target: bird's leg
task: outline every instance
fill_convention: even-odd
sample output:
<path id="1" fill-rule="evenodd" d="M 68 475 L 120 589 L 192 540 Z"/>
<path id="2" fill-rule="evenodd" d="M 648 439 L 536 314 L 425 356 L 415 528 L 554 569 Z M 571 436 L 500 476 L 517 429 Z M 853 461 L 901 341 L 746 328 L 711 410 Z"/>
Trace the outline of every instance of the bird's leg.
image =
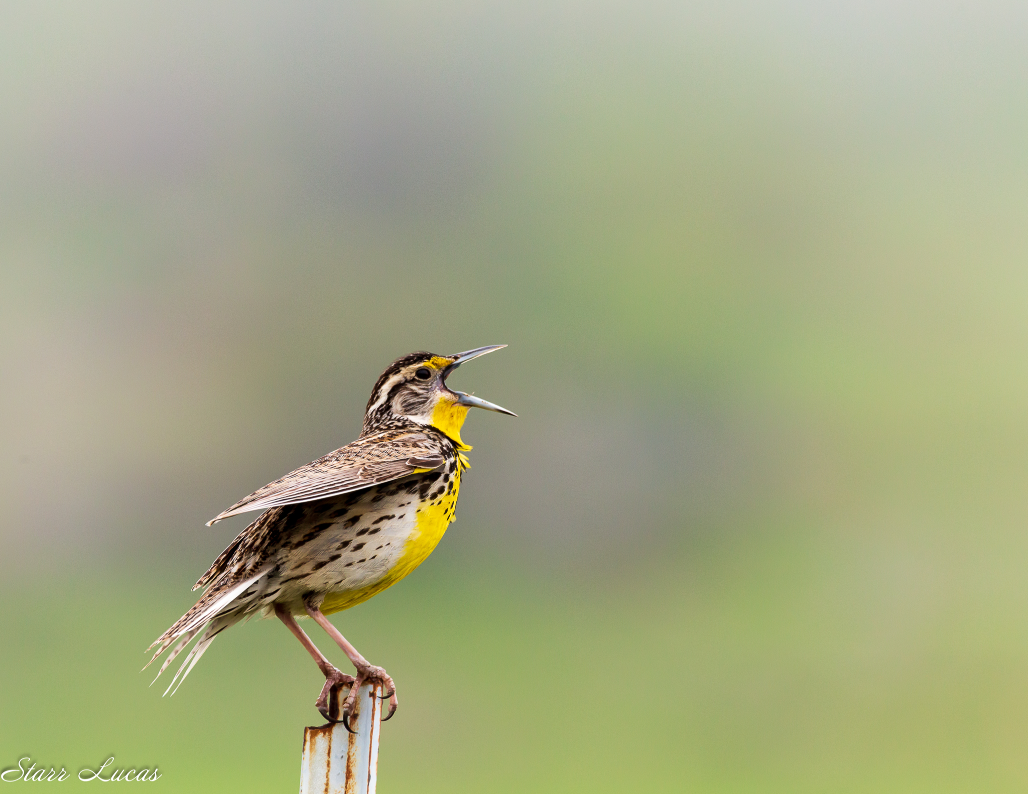
<path id="1" fill-rule="evenodd" d="M 350 685 L 353 693 L 357 688 L 357 680 L 334 667 L 299 626 L 290 612 L 281 605 L 275 604 L 275 612 L 277 616 L 303 645 L 315 661 L 326 680 L 315 705 L 319 712 L 330 722 L 339 722 L 337 691 L 341 685 Z"/>
<path id="2" fill-rule="evenodd" d="M 343 720 L 346 726 L 353 710 L 358 690 L 366 681 L 378 681 L 387 693 L 380 698 L 389 698 L 390 711 L 382 720 L 388 720 L 396 711 L 398 704 L 395 683 L 383 668 L 371 665 L 337 629 L 318 608 L 309 603 L 304 603 L 308 613 L 342 649 L 357 669 L 357 680 L 343 706 Z"/>

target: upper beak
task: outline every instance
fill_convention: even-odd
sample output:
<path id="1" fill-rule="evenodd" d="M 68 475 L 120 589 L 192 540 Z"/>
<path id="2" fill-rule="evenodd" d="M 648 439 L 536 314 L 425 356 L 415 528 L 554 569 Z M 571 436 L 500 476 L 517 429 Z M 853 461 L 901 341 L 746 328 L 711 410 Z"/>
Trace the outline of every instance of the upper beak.
<path id="1" fill-rule="evenodd" d="M 443 380 L 463 363 L 475 358 L 506 347 L 506 345 L 492 345 L 478 348 L 456 354 L 452 357 L 454 361 L 443 370 Z M 459 397 L 457 403 L 465 406 L 482 408 L 513 416 L 517 415 L 502 407 L 482 399 L 457 390 L 450 390 Z"/>

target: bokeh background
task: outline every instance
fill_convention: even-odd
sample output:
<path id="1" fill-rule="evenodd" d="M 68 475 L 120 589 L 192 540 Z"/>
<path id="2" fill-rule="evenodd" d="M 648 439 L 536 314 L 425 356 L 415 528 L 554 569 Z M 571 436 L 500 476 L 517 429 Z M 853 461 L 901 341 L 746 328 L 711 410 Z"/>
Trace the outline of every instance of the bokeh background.
<path id="1" fill-rule="evenodd" d="M 475 412 L 464 435 L 476 448 L 455 524 L 428 563 L 400 585 L 334 620 L 357 647 L 399 681 L 402 708 L 382 732 L 381 791 L 1025 790 L 1027 786 L 1026 6 L 1024 2 L 358 3 L 4 3 L 0 9 L 0 768 L 24 756 L 76 772 L 114 755 L 119 766 L 159 766 L 163 777 L 144 791 L 296 791 L 303 725 L 320 723 L 312 704 L 322 682 L 303 650 L 276 621 L 254 621 L 221 636 L 173 699 L 139 673 L 146 646 L 194 601 L 189 586 L 247 521 L 203 522 L 251 490 L 356 437 L 370 386 L 389 360 L 417 348 L 446 353 L 498 342 L 511 347 L 462 369 L 451 383 L 515 410 L 519 419 Z M 72 780 L 51 790 L 91 789 Z"/>

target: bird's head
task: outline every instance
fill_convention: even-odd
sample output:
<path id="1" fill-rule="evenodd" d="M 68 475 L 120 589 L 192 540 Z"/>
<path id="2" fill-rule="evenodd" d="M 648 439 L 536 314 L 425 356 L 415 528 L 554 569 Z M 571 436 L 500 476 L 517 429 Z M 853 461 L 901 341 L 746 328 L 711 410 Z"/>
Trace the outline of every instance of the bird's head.
<path id="1" fill-rule="evenodd" d="M 398 419 L 434 427 L 462 446 L 460 430 L 470 407 L 478 407 L 514 416 L 513 412 L 477 397 L 449 388 L 445 379 L 462 363 L 507 346 L 495 345 L 478 348 L 449 356 L 445 356 L 424 352 L 416 352 L 397 359 L 384 371 L 377 381 L 367 405 L 362 434 L 368 434 L 389 426 Z"/>

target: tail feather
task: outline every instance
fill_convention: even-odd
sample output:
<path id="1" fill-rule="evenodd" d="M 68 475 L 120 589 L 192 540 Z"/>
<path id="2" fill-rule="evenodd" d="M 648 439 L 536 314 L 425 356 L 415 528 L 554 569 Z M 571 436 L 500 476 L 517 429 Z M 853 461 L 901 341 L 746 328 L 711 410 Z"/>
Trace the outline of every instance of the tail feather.
<path id="1" fill-rule="evenodd" d="M 163 695 L 174 694 L 218 634 L 236 622 L 239 618 L 234 616 L 230 617 L 219 617 L 210 623 L 204 633 L 191 650 L 182 663 Z"/>
<path id="2" fill-rule="evenodd" d="M 173 626 L 147 649 L 147 651 L 159 643 L 161 644 L 150 659 L 141 670 L 145 670 L 177 639 L 183 636 L 181 633 L 172 633 Z M 183 646 L 195 635 L 195 631 L 191 633 L 185 633 L 186 635 L 171 653 L 165 664 L 161 669 L 161 673 L 165 669 L 166 665 L 180 653 Z"/>
<path id="3" fill-rule="evenodd" d="M 177 643 L 161 666 L 151 685 L 155 683 L 171 663 L 181 652 L 184 648 L 197 633 L 199 629 L 187 633 L 181 637 L 179 643 Z M 173 637 L 165 641 L 148 663 L 144 666 L 144 670 L 172 643 L 175 638 Z"/>
<path id="4" fill-rule="evenodd" d="M 196 663 L 210 645 L 216 635 L 238 621 L 244 616 L 251 593 L 246 593 L 247 589 L 267 573 L 270 567 L 266 567 L 249 578 L 221 587 L 217 584 L 209 589 L 197 603 L 149 647 L 159 647 L 144 669 L 150 665 L 174 643 L 174 647 L 158 671 L 154 683 L 199 632 L 205 630 L 184 660 L 164 694 L 174 693 Z"/>

